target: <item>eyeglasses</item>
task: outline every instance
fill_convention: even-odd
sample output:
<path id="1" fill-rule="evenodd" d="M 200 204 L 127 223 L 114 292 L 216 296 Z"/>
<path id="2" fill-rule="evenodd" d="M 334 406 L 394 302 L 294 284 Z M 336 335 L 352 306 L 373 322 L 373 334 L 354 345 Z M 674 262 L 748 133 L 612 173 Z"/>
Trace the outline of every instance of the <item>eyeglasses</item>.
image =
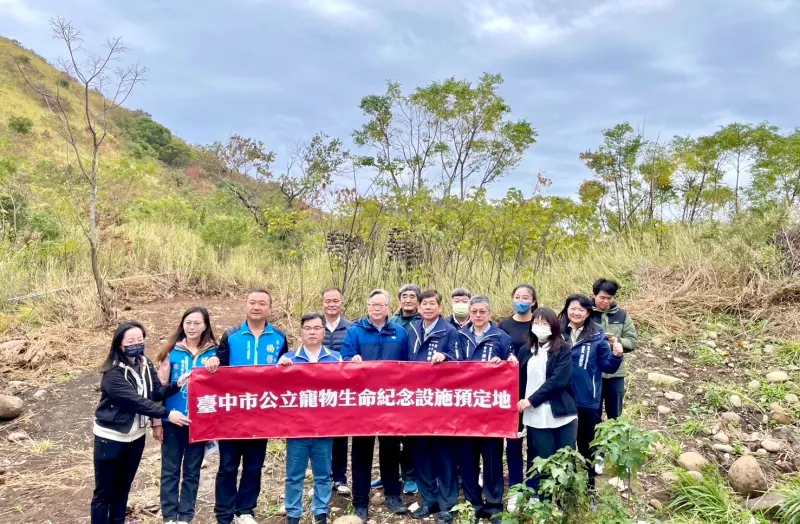
<path id="1" fill-rule="evenodd" d="M 374 304 L 368 304 L 368 307 L 372 309 L 378 309 L 387 308 L 388 306 L 388 304 L 382 303 L 376 303 Z"/>
<path id="2" fill-rule="evenodd" d="M 315 332 L 322 331 L 325 329 L 321 326 L 304 326 L 301 331 L 308 332 Z"/>
<path id="3" fill-rule="evenodd" d="M 186 327 L 199 327 L 205 324 L 201 321 L 184 321 L 183 325 Z"/>

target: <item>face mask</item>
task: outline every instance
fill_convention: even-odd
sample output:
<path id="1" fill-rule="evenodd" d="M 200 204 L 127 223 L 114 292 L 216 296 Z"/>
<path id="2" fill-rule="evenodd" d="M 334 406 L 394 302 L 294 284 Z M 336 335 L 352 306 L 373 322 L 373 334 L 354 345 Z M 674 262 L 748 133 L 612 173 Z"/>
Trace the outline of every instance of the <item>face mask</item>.
<path id="1" fill-rule="evenodd" d="M 531 331 L 537 338 L 541 342 L 547 341 L 552 334 L 551 329 L 549 325 L 544 325 L 532 324 Z"/>
<path id="2" fill-rule="evenodd" d="M 531 310 L 532 304 L 526 302 L 518 301 L 513 304 L 514 309 L 517 314 L 526 314 Z"/>
<path id="3" fill-rule="evenodd" d="M 140 356 L 144 354 L 145 350 L 145 346 L 144 342 L 139 344 L 136 344 L 123 347 L 123 351 L 126 356 L 133 357 Z"/>
<path id="4" fill-rule="evenodd" d="M 452 308 L 454 315 L 461 318 L 466 317 L 469 313 L 469 305 L 464 303 L 455 303 Z"/>

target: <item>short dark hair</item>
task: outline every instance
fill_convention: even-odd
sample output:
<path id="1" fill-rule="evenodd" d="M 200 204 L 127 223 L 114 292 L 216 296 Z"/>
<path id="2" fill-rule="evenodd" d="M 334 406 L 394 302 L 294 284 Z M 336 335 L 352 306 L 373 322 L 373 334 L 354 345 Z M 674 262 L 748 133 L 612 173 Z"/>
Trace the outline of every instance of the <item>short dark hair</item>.
<path id="1" fill-rule="evenodd" d="M 452 291 L 450 296 L 452 297 L 450 298 L 463 297 L 472 298 L 472 295 L 470 291 L 466 288 L 460 287 L 462 288 L 457 288 Z"/>
<path id="2" fill-rule="evenodd" d="M 253 290 L 247 295 L 249 296 L 253 294 L 266 294 L 269 298 L 270 302 L 270 306 L 272 302 L 272 297 L 269 291 L 266 290 L 262 288 L 258 288 Z"/>
<path id="3" fill-rule="evenodd" d="M 420 296 L 422 292 L 421 288 L 417 284 L 409 283 L 411 284 L 406 284 L 399 289 L 398 294 L 397 293 L 399 299 L 403 293 L 408 292 L 412 292 L 415 294 L 418 301 L 420 300 Z"/>
<path id="4" fill-rule="evenodd" d="M 609 279 L 601 278 L 596 281 L 593 286 L 593 293 L 595 296 L 599 294 L 599 292 L 603 291 L 612 296 L 616 296 L 619 289 L 619 284 L 615 281 Z"/>
<path id="5" fill-rule="evenodd" d="M 317 319 L 321 321 L 324 327 L 325 323 L 325 317 L 320 313 L 314 312 L 303 315 L 300 322 L 300 326 L 302 327 L 308 322 L 312 320 Z"/>
<path id="6" fill-rule="evenodd" d="M 319 296 L 324 297 L 325 294 L 329 292 L 334 291 L 339 292 L 340 296 L 344 296 L 340 288 L 336 287 L 329 287 L 325 289 L 324 289 L 321 294 L 322 295 Z"/>
<path id="7" fill-rule="evenodd" d="M 423 300 L 431 298 L 435 298 L 436 302 L 440 307 L 442 304 L 442 295 L 438 291 L 434 290 L 427 290 L 421 294 L 419 298 L 420 304 Z"/>

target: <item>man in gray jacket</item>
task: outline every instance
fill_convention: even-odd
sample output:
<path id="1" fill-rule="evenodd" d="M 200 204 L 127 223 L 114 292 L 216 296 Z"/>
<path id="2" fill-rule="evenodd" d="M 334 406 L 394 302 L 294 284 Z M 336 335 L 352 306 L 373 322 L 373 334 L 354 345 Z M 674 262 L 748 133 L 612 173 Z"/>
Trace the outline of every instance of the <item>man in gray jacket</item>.
<path id="1" fill-rule="evenodd" d="M 343 295 L 339 288 L 333 287 L 323 290 L 322 295 L 322 306 L 325 317 L 325 331 L 323 346 L 332 351 L 339 352 L 347 331 L 353 323 L 343 317 Z M 347 471 L 348 437 L 338 437 L 333 439 L 332 468 L 333 490 L 340 495 L 348 496 L 352 493 L 347 484 Z"/>

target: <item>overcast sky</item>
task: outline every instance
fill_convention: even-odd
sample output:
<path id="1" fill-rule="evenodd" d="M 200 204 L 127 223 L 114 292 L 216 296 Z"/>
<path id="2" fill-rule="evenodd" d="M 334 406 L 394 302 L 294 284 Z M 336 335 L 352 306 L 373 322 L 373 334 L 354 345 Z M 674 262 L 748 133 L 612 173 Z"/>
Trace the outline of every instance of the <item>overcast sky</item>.
<path id="1" fill-rule="evenodd" d="M 382 93 L 387 80 L 396 80 L 408 89 L 452 76 L 476 80 L 482 72 L 501 73 L 506 81 L 500 91 L 512 107 L 514 118 L 527 118 L 540 134 L 517 173 L 495 186 L 491 193 L 498 196 L 511 186 L 529 190 L 541 170 L 554 180 L 550 194 L 573 195 L 579 183 L 591 175 L 578 159 L 579 153 L 600 144 L 602 130 L 627 119 L 649 137 L 707 133 L 730 121 L 769 121 L 786 129 L 800 125 L 800 0 L 169 0 L 0 0 L 0 34 L 16 39 L 52 61 L 64 53 L 48 32 L 48 18 L 57 14 L 72 20 L 86 35 L 87 47 L 100 44 L 106 36 L 122 36 L 130 50 L 128 57 L 150 68 L 148 83 L 137 90 L 128 107 L 141 108 L 189 142 L 224 140 L 233 132 L 260 139 L 281 155 L 320 129 L 349 143 L 350 132 L 364 121 L 357 106 L 364 95 Z"/>

